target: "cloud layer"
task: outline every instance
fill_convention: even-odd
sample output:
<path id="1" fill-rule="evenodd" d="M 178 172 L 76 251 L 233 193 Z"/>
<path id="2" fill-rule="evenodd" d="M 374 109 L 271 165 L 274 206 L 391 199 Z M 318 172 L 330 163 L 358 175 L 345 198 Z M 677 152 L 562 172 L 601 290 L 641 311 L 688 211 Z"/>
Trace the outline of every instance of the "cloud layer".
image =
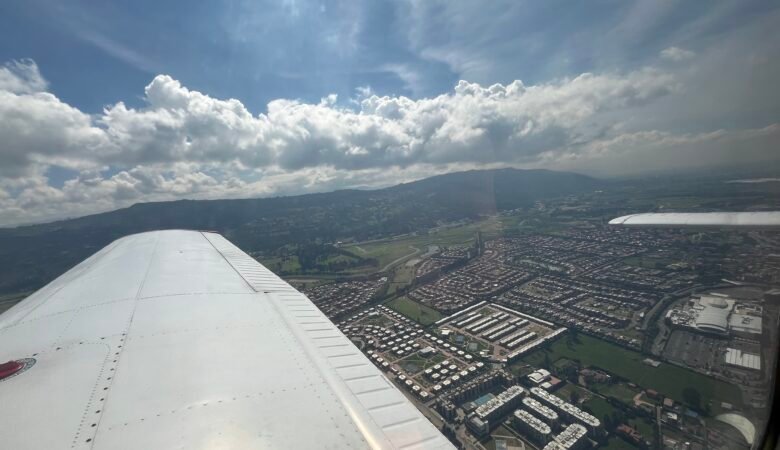
<path id="1" fill-rule="evenodd" d="M 144 88 L 142 108 L 131 108 L 120 102 L 90 116 L 48 92 L 48 84 L 32 60 L 19 60 L 0 66 L 0 224 L 5 225 L 72 216 L 110 209 L 140 201 L 182 198 L 242 197 L 320 191 L 337 188 L 383 186 L 453 169 L 507 165 L 560 168 L 608 173 L 625 173 L 632 157 L 651 160 L 659 171 L 674 163 L 695 167 L 705 155 L 709 163 L 727 162 L 732 146 L 752 145 L 758 160 L 771 154 L 780 134 L 776 125 L 754 130 L 721 131 L 677 135 L 666 132 L 628 129 L 614 116 L 629 116 L 686 88 L 673 73 L 647 67 L 625 73 L 586 74 L 529 86 L 520 81 L 485 86 L 460 80 L 451 92 L 429 98 L 412 99 L 402 96 L 378 96 L 364 89 L 355 98 L 339 102 L 334 94 L 314 103 L 283 99 L 270 102 L 265 113 L 253 114 L 237 99 L 218 99 L 187 88 L 168 75 L 158 75 Z M 669 59 L 679 61 L 695 56 L 680 49 L 666 49 Z M 68 174 L 55 184 L 53 172 Z"/>

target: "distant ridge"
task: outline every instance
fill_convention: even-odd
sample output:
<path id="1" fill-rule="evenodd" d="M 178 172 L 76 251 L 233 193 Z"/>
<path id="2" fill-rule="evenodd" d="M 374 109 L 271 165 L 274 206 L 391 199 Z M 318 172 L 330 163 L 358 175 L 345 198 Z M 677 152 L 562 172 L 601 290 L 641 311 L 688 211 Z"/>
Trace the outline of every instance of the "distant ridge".
<path id="1" fill-rule="evenodd" d="M 530 206 L 537 200 L 590 191 L 604 185 L 603 181 L 580 174 L 540 170 L 496 169 L 450 173 L 378 190 L 341 190 L 333 192 L 258 199 L 188 200 L 142 203 L 114 211 L 44 224 L 0 229 L 0 293 L 38 288 L 110 242 L 125 235 L 158 229 L 206 229 L 220 232 L 248 252 L 274 249 L 287 244 L 320 240 L 333 241 L 350 237 L 361 240 L 415 231 L 449 221 L 471 218 L 504 210 Z"/>

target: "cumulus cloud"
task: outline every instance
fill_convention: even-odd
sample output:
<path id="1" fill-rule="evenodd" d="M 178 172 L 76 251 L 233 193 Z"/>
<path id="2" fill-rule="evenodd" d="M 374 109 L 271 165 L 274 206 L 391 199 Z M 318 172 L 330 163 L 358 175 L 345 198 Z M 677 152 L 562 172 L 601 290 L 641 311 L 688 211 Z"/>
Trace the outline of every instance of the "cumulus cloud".
<path id="1" fill-rule="evenodd" d="M 47 84 L 32 60 L 6 63 L 0 74 L 0 225 L 43 220 L 107 210 L 137 202 L 181 198 L 245 197 L 310 192 L 346 187 L 378 187 L 454 169 L 516 165 L 576 168 L 635 147 L 655 152 L 658 147 L 630 141 L 645 136 L 641 134 L 620 135 L 599 121 L 604 114 L 625 114 L 681 88 L 673 75 L 650 68 L 624 73 L 585 74 L 532 86 L 518 81 L 487 86 L 460 80 L 451 92 L 429 98 L 414 99 L 402 96 L 378 96 L 366 88 L 350 108 L 339 105 L 336 95 L 327 96 L 318 103 L 281 99 L 270 102 L 265 113 L 253 114 L 237 99 L 217 99 L 187 88 L 168 75 L 157 75 L 144 90 L 144 106 L 135 109 L 119 102 L 94 115 L 86 114 L 45 91 Z M 56 188 L 47 180 L 47 171 L 54 166 L 69 169 L 79 174 Z M 661 141 L 673 142 L 674 135 L 664 135 Z"/>
<path id="2" fill-rule="evenodd" d="M 0 177 L 19 177 L 42 171 L 47 165 L 53 164 L 80 169 L 94 164 L 94 155 L 111 146 L 103 130 L 95 127 L 90 116 L 62 102 L 53 94 L 40 91 L 48 86 L 34 62 L 27 60 L 8 63 L 0 69 Z"/>
<path id="3" fill-rule="evenodd" d="M 19 94 L 27 94 L 44 91 L 49 85 L 41 75 L 35 62 L 25 58 L 24 60 L 12 61 L 6 63 L 0 67 L 0 91 L 4 91 Z"/>
<path id="4" fill-rule="evenodd" d="M 584 75 L 547 84 L 525 86 L 521 81 L 484 87 L 461 80 L 450 94 L 416 100 L 405 97 L 365 97 L 357 110 L 337 106 L 333 95 L 314 105 L 293 100 L 276 100 L 269 103 L 267 113 L 254 115 L 237 99 L 217 99 L 186 88 L 167 75 L 157 75 L 145 89 L 146 107 L 133 110 L 120 101 L 93 118 L 64 103 L 49 93 L 0 91 L 2 97 L 0 134 L 4 137 L 3 159 L 6 176 L 22 176 L 47 163 L 81 170 L 105 166 L 161 165 L 182 162 L 232 164 L 243 169 L 277 166 L 289 170 L 320 166 L 348 169 L 411 165 L 417 163 L 486 162 L 522 160 L 552 144 L 563 145 L 585 132 L 582 124 L 601 111 L 618 109 L 650 101 L 671 91 L 675 84 L 669 75 L 648 69 L 621 75 Z"/>
<path id="5" fill-rule="evenodd" d="M 665 49 L 660 52 L 661 58 L 672 61 L 677 62 L 687 60 L 692 58 L 696 55 L 694 52 L 677 47 L 672 46 Z"/>

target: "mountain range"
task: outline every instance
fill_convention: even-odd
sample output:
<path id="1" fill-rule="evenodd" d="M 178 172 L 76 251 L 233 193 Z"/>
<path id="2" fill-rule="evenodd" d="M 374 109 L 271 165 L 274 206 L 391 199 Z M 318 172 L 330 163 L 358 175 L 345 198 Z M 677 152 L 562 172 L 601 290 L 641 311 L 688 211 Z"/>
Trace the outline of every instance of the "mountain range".
<path id="1" fill-rule="evenodd" d="M 542 170 L 496 169 L 445 174 L 377 190 L 341 190 L 333 192 L 274 198 L 210 200 L 185 200 L 136 204 L 119 210 L 44 224 L 0 229 L 0 294 L 36 289 L 119 237 L 130 234 L 159 229 L 193 229 L 218 231 L 247 252 L 268 251 L 286 245 L 318 241 L 327 242 L 350 239 L 364 240 L 411 232 L 452 221 L 477 217 L 506 210 L 531 206 L 535 201 L 594 190 L 603 185 L 603 181 L 580 174 Z"/>

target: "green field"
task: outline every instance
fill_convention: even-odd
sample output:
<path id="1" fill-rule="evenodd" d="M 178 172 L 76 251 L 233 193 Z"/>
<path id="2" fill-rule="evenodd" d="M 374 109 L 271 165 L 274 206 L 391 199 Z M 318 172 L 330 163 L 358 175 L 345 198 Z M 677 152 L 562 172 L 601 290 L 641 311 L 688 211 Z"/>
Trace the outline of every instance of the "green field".
<path id="1" fill-rule="evenodd" d="M 644 439 L 648 440 L 652 442 L 655 441 L 656 431 L 656 427 L 655 423 L 645 418 L 634 419 L 628 420 L 628 425 L 634 428 L 638 431 L 643 435 Z"/>
<path id="2" fill-rule="evenodd" d="M 440 227 L 400 237 L 384 239 L 371 242 L 347 244 L 341 248 L 360 258 L 375 258 L 378 262 L 378 267 L 361 266 L 346 270 L 344 275 L 363 275 L 381 270 L 387 267 L 389 269 L 410 259 L 417 255 L 425 254 L 429 245 L 444 246 L 469 246 L 473 245 L 477 231 L 481 231 L 485 240 L 491 239 L 511 233 L 534 231 L 539 232 L 546 232 L 549 224 L 540 222 L 536 219 L 530 220 L 526 217 L 520 216 L 497 216 L 465 224 L 448 227 Z M 399 283 L 396 287 L 391 285 L 390 292 L 394 292 L 403 283 Z M 562 227 L 558 226 L 553 228 L 558 229 Z M 396 263 L 389 267 L 390 263 Z"/>
<path id="3" fill-rule="evenodd" d="M 411 257 L 416 254 L 422 252 L 411 245 L 409 241 L 405 240 L 349 246 L 343 248 L 353 254 L 365 258 L 373 258 L 377 259 L 379 263 L 379 267 L 373 270 L 380 270 L 392 262 L 405 257 Z"/>
<path id="4" fill-rule="evenodd" d="M 640 392 L 638 389 L 634 389 L 623 383 L 611 383 L 605 384 L 597 383 L 595 384 L 589 384 L 589 388 L 603 395 L 614 398 L 623 403 L 630 406 L 633 405 L 633 397 Z"/>
<path id="5" fill-rule="evenodd" d="M 285 257 L 274 257 L 262 259 L 259 261 L 267 268 L 277 273 L 296 273 L 300 271 L 301 267 L 297 257 L 298 256 L 292 255 Z"/>
<path id="6" fill-rule="evenodd" d="M 391 275 L 387 294 L 394 294 L 399 289 L 405 287 L 410 284 L 414 277 L 415 269 L 413 266 L 407 266 L 406 263 L 396 267 Z"/>
<path id="7" fill-rule="evenodd" d="M 580 334 L 576 342 L 566 339 L 559 339 L 549 347 L 530 354 L 523 359 L 528 363 L 542 367 L 546 353 L 551 363 L 562 357 L 580 361 L 582 365 L 598 367 L 620 377 L 624 378 L 646 388 L 651 388 L 680 402 L 688 403 L 683 392 L 693 390 L 699 392 L 703 408 L 709 400 L 714 400 L 716 406 L 721 402 L 727 402 L 737 405 L 742 405 L 740 392 L 736 386 L 672 365 L 663 363 L 657 368 L 650 367 L 641 361 L 647 357 L 641 354 L 589 336 Z"/>
<path id="8" fill-rule="evenodd" d="M 600 447 L 599 446 L 599 450 L 634 450 L 638 448 L 628 443 L 619 437 L 615 436 L 609 438 L 606 446 Z"/>
<path id="9" fill-rule="evenodd" d="M 428 358 L 425 358 L 416 353 L 396 361 L 396 364 L 400 365 L 408 373 L 416 374 L 439 363 L 445 359 L 445 356 L 440 354 L 436 354 Z M 409 364 L 416 366 L 416 370 L 411 370 L 408 366 Z"/>
<path id="10" fill-rule="evenodd" d="M 436 229 L 418 234 L 368 243 L 349 244 L 343 248 L 362 258 L 376 258 L 381 268 L 394 261 L 405 256 L 411 257 L 415 253 L 415 249 L 420 249 L 420 254 L 425 253 L 428 245 L 448 246 L 467 245 L 472 245 L 477 231 L 481 231 L 486 239 L 502 235 L 504 231 L 516 225 L 519 218 L 515 217 L 494 217 L 487 219 L 467 224 L 445 228 Z"/>
<path id="11" fill-rule="evenodd" d="M 406 297 L 400 297 L 388 303 L 387 306 L 424 326 L 428 325 L 437 321 L 443 317 L 438 311 L 418 303 L 411 300 Z"/>
<path id="12" fill-rule="evenodd" d="M 594 416 L 601 420 L 606 414 L 612 416 L 618 410 L 610 404 L 604 399 L 600 397 L 596 396 L 592 396 L 591 398 L 584 402 L 582 406 L 590 410 Z"/>

